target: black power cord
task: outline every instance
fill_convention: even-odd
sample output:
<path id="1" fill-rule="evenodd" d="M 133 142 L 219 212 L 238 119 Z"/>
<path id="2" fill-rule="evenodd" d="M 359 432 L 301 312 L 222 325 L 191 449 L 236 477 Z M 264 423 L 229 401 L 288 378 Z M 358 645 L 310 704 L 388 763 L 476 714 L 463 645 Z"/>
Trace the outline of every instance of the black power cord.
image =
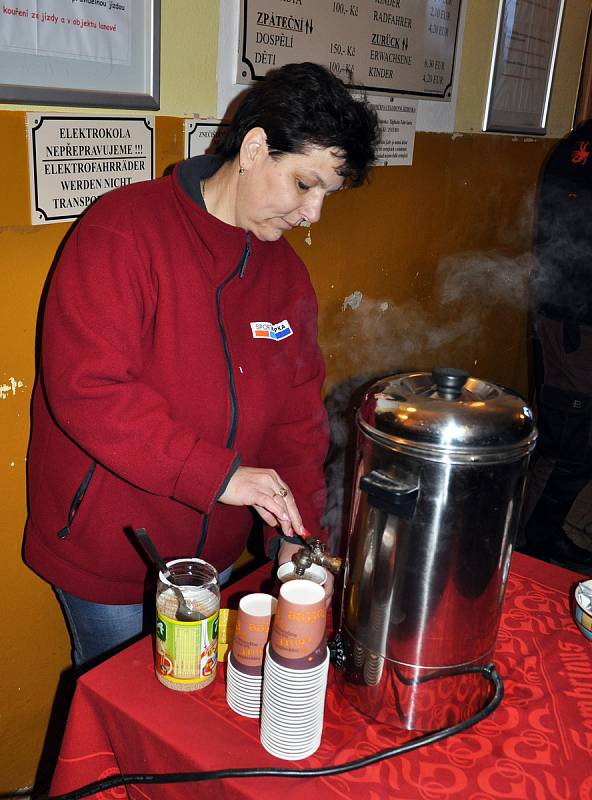
<path id="1" fill-rule="evenodd" d="M 115 776 L 91 783 L 65 794 L 51 796 L 51 800 L 79 800 L 92 794 L 131 784 L 165 784 L 199 782 L 229 778 L 273 777 L 310 778 L 335 775 L 365 767 L 389 758 L 413 751 L 427 745 L 434 744 L 471 727 L 489 716 L 499 705 L 503 697 L 503 683 L 493 664 L 465 668 L 456 675 L 479 673 L 493 684 L 495 690 L 492 698 L 484 708 L 466 720 L 441 730 L 418 737 L 395 747 L 380 751 L 373 755 L 357 760 L 329 767 L 310 769 L 262 768 L 243 768 L 195 772 L 148 774 L 131 774 Z M 48 795 L 38 796 L 37 800 L 49 800 Z"/>

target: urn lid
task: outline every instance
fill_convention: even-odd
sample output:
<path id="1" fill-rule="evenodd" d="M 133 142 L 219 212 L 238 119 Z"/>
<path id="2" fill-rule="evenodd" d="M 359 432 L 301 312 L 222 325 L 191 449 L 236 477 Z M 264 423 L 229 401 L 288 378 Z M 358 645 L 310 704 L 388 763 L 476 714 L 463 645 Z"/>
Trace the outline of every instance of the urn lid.
<path id="1" fill-rule="evenodd" d="M 530 452 L 534 446 L 537 434 L 531 410 L 523 399 L 512 390 L 471 376 L 463 370 L 438 367 L 429 372 L 410 372 L 388 376 L 373 384 L 365 394 L 357 416 L 359 427 L 367 436 L 391 448 L 438 460 L 450 456 L 456 461 L 477 461 L 489 457 L 495 460 L 512 460 Z"/>

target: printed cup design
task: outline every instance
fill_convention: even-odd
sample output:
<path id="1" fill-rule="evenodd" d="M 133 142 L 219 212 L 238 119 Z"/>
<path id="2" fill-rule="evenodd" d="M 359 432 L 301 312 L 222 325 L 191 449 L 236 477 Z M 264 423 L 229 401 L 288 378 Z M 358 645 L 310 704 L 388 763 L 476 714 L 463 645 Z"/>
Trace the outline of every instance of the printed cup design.
<path id="1" fill-rule="evenodd" d="M 296 670 L 309 669 L 322 663 L 326 656 L 326 614 L 325 595 L 322 587 L 308 580 L 295 580 L 281 585 L 279 598 L 270 640 L 271 657 L 279 664 Z"/>
<path id="2" fill-rule="evenodd" d="M 240 600 L 231 648 L 234 666 L 237 670 L 253 675 L 261 674 L 265 646 L 269 637 L 269 631 L 272 617 L 276 610 L 277 600 L 269 594 L 261 593 L 254 593 L 245 596 Z"/>
<path id="3" fill-rule="evenodd" d="M 311 564 L 305 571 L 303 577 L 295 574 L 296 565 L 289 561 L 281 565 L 277 571 L 277 578 L 282 583 L 286 583 L 293 580 L 303 579 L 312 581 L 322 586 L 326 583 L 327 577 L 327 571 L 322 566 L 315 564 Z"/>

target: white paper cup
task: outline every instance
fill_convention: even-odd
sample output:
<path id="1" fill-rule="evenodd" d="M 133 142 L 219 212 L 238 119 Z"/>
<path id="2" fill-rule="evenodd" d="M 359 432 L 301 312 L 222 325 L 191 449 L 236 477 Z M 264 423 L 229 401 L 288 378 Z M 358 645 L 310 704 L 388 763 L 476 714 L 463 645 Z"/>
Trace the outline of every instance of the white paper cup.
<path id="1" fill-rule="evenodd" d="M 269 740 L 273 740 L 279 748 L 286 750 L 291 749 L 302 749 L 307 747 L 314 741 L 319 739 L 322 732 L 322 728 L 323 718 L 317 720 L 305 723 L 299 723 L 293 720 L 291 726 L 273 728 L 268 723 L 261 732 L 261 738 L 265 737 Z"/>
<path id="2" fill-rule="evenodd" d="M 239 715 L 256 719 L 260 716 L 262 685 L 262 676 L 246 674 L 235 667 L 232 662 L 232 653 L 227 662 L 227 673 L 226 698 L 228 706 Z"/>
<path id="3" fill-rule="evenodd" d="M 304 759 L 314 754 L 320 745 L 322 733 L 321 731 L 307 743 L 300 748 L 292 747 L 278 743 L 277 739 L 272 736 L 268 736 L 264 733 L 261 734 L 261 743 L 265 749 L 269 753 L 277 758 L 290 761 Z"/>
<path id="4" fill-rule="evenodd" d="M 295 572 L 296 568 L 294 563 L 289 561 L 279 566 L 277 573 L 277 578 L 282 584 L 294 580 L 301 579 L 310 580 L 322 586 L 326 583 L 327 577 L 327 572 L 323 567 L 316 564 L 312 564 L 305 571 L 303 576 L 298 576 Z"/>
<path id="5" fill-rule="evenodd" d="M 326 648 L 326 655 L 323 661 L 316 666 L 303 669 L 293 669 L 282 664 L 275 660 L 269 642 L 265 649 L 265 668 L 276 675 L 289 686 L 293 683 L 311 684 L 309 683 L 315 680 L 317 676 L 326 675 L 329 668 L 329 662 L 330 656 L 328 648 Z"/>
<path id="6" fill-rule="evenodd" d="M 260 715 L 260 707 L 247 707 L 235 701 L 233 698 L 227 697 L 227 703 L 230 708 L 237 714 L 247 718 L 258 719 Z"/>
<path id="7" fill-rule="evenodd" d="M 314 691 L 306 692 L 301 695 L 296 687 L 297 698 L 288 699 L 288 695 L 291 690 L 287 687 L 269 686 L 269 680 L 265 687 L 265 697 L 285 708 L 289 708 L 295 711 L 304 710 L 312 704 L 316 703 L 324 694 L 324 686 L 315 687 Z"/>
<path id="8" fill-rule="evenodd" d="M 324 717 L 325 698 L 329 660 L 329 652 L 321 665 L 310 669 L 294 671 L 274 662 L 271 656 L 271 649 L 268 644 L 264 661 L 261 712 L 260 740 L 264 748 L 271 754 L 280 759 L 294 760 L 307 758 L 317 750 L 321 741 Z M 295 681 L 294 677 L 303 678 L 306 676 L 309 680 Z"/>
<path id="9" fill-rule="evenodd" d="M 265 729 L 268 735 L 272 735 L 277 737 L 279 742 L 288 742 L 293 743 L 310 741 L 318 732 L 322 726 L 324 714 L 323 713 L 297 718 L 291 714 L 274 725 L 266 710 L 267 717 L 265 724 Z"/>

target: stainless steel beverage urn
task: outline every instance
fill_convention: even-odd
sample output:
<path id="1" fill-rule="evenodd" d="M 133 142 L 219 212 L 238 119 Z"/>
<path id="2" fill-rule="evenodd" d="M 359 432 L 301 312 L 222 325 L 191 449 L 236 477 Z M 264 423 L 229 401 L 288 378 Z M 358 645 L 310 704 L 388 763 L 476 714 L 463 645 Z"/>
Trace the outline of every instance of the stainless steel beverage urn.
<path id="1" fill-rule="evenodd" d="M 372 717 L 407 729 L 432 731 L 466 719 L 485 705 L 491 687 L 474 668 L 492 661 L 510 562 L 519 519 L 529 456 L 537 437 L 531 411 L 520 397 L 508 389 L 469 376 L 461 370 L 439 368 L 430 373 L 418 372 L 394 375 L 375 383 L 366 393 L 357 415 L 357 441 L 353 494 L 344 579 L 341 626 L 345 660 L 342 671 L 336 674 L 339 688 L 355 707 Z"/>

